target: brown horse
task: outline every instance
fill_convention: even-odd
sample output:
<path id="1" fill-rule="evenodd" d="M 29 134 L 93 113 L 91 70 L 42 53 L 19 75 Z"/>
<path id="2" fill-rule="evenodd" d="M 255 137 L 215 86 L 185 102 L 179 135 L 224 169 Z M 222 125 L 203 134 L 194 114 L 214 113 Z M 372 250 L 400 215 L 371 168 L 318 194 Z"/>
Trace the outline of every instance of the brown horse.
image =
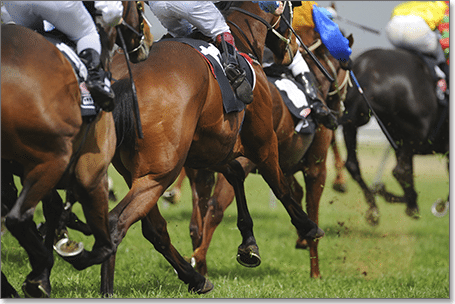
<path id="1" fill-rule="evenodd" d="M 114 83 L 113 87 L 124 109 L 118 108 L 114 111 L 119 145 L 112 163 L 124 178 L 130 188 L 128 194 L 110 213 L 111 234 L 115 247 L 119 245 L 131 225 L 141 219 L 143 234 L 170 263 L 192 292 L 203 293 L 210 291 L 214 286 L 184 259 L 171 244 L 164 219 L 159 212 L 157 202 L 159 198 L 178 176 L 184 165 L 190 168 L 208 168 L 222 172 L 234 180 L 239 173 L 231 161 L 243 154 L 255 162 L 278 198 L 285 204 L 294 224 L 303 236 L 310 239 L 321 237 L 324 233 L 308 217 L 291 195 L 291 190 L 279 166 L 277 138 L 273 129 L 272 104 L 268 82 L 259 63 L 253 64 L 256 75 L 256 84 L 254 90 L 254 102 L 239 112 L 226 113 L 221 102 L 221 92 L 204 58 L 190 46 L 175 41 L 163 40 L 154 44 L 147 60 L 131 67 L 136 84 L 144 135 L 143 139 L 137 139 L 130 107 L 131 95 L 123 89 L 130 84 L 127 77 Z M 254 46 L 258 61 L 262 61 L 263 47 L 269 28 L 252 16 L 235 10 L 226 18 L 244 31 L 246 37 L 235 41 L 240 50 L 248 45 L 246 39 Z M 102 267 L 102 292 L 108 295 L 113 293 L 115 254 Z M 240 7 L 266 21 L 270 27 L 279 17 L 263 12 L 256 3 L 242 2 Z M 283 46 L 275 53 L 277 62 L 284 63 L 291 62 L 284 43 L 280 41 Z M 250 245 L 256 245 L 252 232 L 241 246 L 248 253 Z M 251 228 L 251 221 L 239 228 L 246 236 Z M 295 38 L 292 46 L 296 52 Z"/>
<path id="2" fill-rule="evenodd" d="M 315 134 L 306 135 L 295 132 L 295 127 L 298 121 L 289 111 L 275 86 L 269 82 L 273 103 L 273 118 L 274 130 L 278 137 L 280 166 L 293 190 L 293 197 L 300 202 L 303 197 L 303 190 L 293 175 L 300 170 L 304 174 L 306 189 L 306 204 L 308 215 L 313 222 L 318 223 L 318 214 L 319 204 L 326 178 L 326 163 L 327 151 L 334 135 L 332 131 L 320 125 Z M 220 173 L 212 197 L 210 197 L 215 180 L 212 172 L 205 170 L 193 170 L 189 168 L 185 168 L 187 174 L 190 179 L 191 188 L 193 192 L 193 215 L 190 230 L 194 251 L 192 257 L 192 263 L 201 274 L 207 275 L 206 253 L 213 234 L 223 217 L 224 210 L 230 205 L 234 197 L 234 190 Z M 321 42 L 317 33 L 312 28 L 302 28 L 298 33 L 302 40 L 320 61 L 326 70 L 331 71 L 335 80 L 334 85 L 329 81 L 304 51 L 305 56 L 319 83 L 319 90 L 322 100 L 326 100 L 330 108 L 340 111 L 340 106 L 345 97 L 348 73 L 341 69 L 339 62 L 330 55 L 325 47 Z M 297 249 L 310 247 L 311 277 L 316 278 L 320 276 L 317 250 L 318 240 L 309 239 L 299 233 L 299 239 L 296 245 Z M 245 172 L 245 176 L 255 168 L 254 163 L 245 158 L 238 158 Z M 251 256 L 251 264 L 239 262 L 244 265 L 251 267 L 259 265 L 261 258 Z M 354 41 L 350 37 L 350 45 Z"/>
<path id="3" fill-rule="evenodd" d="M 86 123 L 81 116 L 81 95 L 78 80 L 68 59 L 61 53 L 59 49 L 38 33 L 18 25 L 2 25 L 1 91 L 2 162 L 12 163 L 12 169 L 4 173 L 11 175 L 20 171 L 23 187 L 19 196 L 6 216 L 6 225 L 8 229 L 24 248 L 29 256 L 32 269 L 22 288 L 26 296 L 39 297 L 50 296 L 51 290 L 49 278 L 53 262 L 53 230 L 59 217 L 54 198 L 56 188 L 64 188 L 73 189 L 82 205 L 86 219 L 95 237 L 95 243 L 91 252 L 84 250 L 78 256 L 66 258 L 78 270 L 103 262 L 114 250 L 109 233 L 108 218 L 108 192 L 107 169 L 114 154 L 116 140 L 112 113 L 100 112 L 92 122 Z M 116 29 L 125 33 L 127 49 L 132 50 L 142 43 L 136 35 L 150 29 L 141 25 L 141 6 L 130 8 L 132 2 L 124 1 L 124 23 Z M 44 245 L 33 221 L 33 215 L 36 205 L 42 200 L 46 219 L 50 222 L 48 236 Z M 147 55 L 144 48 L 134 57 L 145 59 Z M 128 23 L 131 29 L 125 30 Z"/>

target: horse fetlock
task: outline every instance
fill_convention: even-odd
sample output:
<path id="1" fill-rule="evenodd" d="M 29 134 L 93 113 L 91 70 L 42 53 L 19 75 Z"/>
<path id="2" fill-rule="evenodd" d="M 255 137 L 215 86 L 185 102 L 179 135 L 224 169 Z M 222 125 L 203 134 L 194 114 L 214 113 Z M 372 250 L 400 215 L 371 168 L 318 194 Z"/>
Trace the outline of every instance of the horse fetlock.
<path id="1" fill-rule="evenodd" d="M 420 219 L 421 217 L 419 210 L 420 209 L 416 206 L 410 207 L 408 206 L 405 211 L 408 216 L 414 219 Z"/>
<path id="2" fill-rule="evenodd" d="M 379 224 L 380 215 L 379 210 L 375 207 L 371 207 L 373 208 L 368 209 L 365 216 L 367 223 L 372 226 L 375 226 Z"/>
<path id="3" fill-rule="evenodd" d="M 51 288 L 50 284 L 48 280 L 34 280 L 26 279 L 22 286 L 22 289 L 24 293 L 25 297 L 32 298 L 49 298 L 51 293 Z"/>

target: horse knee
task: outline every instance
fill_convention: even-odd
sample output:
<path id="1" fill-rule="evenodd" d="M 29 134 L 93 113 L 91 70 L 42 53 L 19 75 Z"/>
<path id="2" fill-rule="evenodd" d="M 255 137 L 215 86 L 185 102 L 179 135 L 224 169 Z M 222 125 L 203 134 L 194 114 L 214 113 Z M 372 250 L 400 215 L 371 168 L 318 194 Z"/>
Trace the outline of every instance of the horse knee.
<path id="1" fill-rule="evenodd" d="M 5 224 L 8 230 L 13 233 L 17 230 L 17 228 L 27 222 L 33 222 L 33 213 L 28 212 L 22 216 L 16 212 L 14 212 L 14 208 L 6 217 L 5 220 Z"/>

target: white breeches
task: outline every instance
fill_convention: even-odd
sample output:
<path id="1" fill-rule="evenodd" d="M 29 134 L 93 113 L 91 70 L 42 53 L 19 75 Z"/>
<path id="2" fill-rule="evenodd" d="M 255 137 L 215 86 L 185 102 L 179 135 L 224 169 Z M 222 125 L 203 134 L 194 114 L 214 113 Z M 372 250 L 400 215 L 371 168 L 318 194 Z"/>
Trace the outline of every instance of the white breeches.
<path id="1" fill-rule="evenodd" d="M 386 27 L 386 33 L 389 40 L 395 47 L 400 48 L 409 49 L 433 56 L 437 58 L 439 57 L 442 50 L 439 41 L 439 35 L 428 26 L 424 19 L 418 16 L 406 15 L 408 16 L 394 16 L 388 23 Z"/>
<path id="2" fill-rule="evenodd" d="M 82 1 L 3 1 L 8 12 L 15 23 L 35 30 L 43 28 L 43 19 L 51 23 L 59 30 L 68 36 L 69 39 L 76 43 L 78 54 L 85 49 L 91 48 L 101 54 L 101 45 L 99 36 L 95 25 L 90 15 L 83 5 Z"/>
<path id="3" fill-rule="evenodd" d="M 216 36 L 224 32 L 230 32 L 230 28 L 227 25 L 223 16 L 211 1 L 148 1 L 151 10 L 162 24 L 173 37 L 185 37 L 192 33 L 193 29 L 193 26 L 203 33 L 205 35 L 215 40 Z"/>

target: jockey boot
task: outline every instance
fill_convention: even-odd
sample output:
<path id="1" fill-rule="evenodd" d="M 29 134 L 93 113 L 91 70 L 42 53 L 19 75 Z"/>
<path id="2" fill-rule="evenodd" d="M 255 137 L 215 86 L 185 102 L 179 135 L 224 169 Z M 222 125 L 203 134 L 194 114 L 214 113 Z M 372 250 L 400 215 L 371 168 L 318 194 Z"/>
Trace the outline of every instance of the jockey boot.
<path id="1" fill-rule="evenodd" d="M 252 88 L 246 78 L 246 73 L 240 66 L 237 59 L 237 53 L 233 36 L 228 32 L 224 32 L 216 37 L 216 45 L 220 50 L 222 54 L 223 60 L 223 64 L 225 69 L 226 75 L 232 87 L 235 92 L 237 97 L 245 104 L 250 104 L 253 100 L 253 95 Z"/>
<path id="2" fill-rule="evenodd" d="M 311 112 L 316 120 L 327 128 L 331 130 L 336 130 L 338 126 L 337 118 L 323 102 L 319 99 L 317 95 L 316 83 L 313 74 L 307 72 L 298 75 L 294 78 L 305 87 L 304 93 L 308 100 L 310 104 Z"/>
<path id="3" fill-rule="evenodd" d="M 93 49 L 89 48 L 82 51 L 79 56 L 87 68 L 88 72 L 88 76 L 86 82 L 87 89 L 89 90 L 93 99 L 95 103 L 99 105 L 104 111 L 109 112 L 113 110 L 115 105 L 114 100 L 115 95 L 110 86 L 110 80 L 109 73 L 105 72 L 101 66 L 100 55 Z"/>

